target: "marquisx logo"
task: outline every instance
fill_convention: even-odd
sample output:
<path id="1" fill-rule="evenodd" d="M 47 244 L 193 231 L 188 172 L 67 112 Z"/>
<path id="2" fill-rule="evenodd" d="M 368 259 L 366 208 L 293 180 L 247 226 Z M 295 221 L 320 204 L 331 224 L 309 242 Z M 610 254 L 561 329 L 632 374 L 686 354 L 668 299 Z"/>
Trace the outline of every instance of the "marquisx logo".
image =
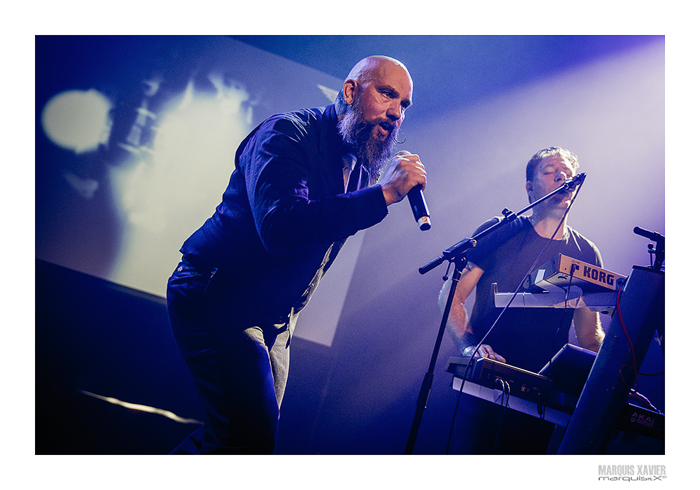
<path id="1" fill-rule="evenodd" d="M 666 470 L 665 465 L 598 465 L 598 481 L 622 481 L 626 482 L 641 481 L 664 481 L 666 478 Z"/>

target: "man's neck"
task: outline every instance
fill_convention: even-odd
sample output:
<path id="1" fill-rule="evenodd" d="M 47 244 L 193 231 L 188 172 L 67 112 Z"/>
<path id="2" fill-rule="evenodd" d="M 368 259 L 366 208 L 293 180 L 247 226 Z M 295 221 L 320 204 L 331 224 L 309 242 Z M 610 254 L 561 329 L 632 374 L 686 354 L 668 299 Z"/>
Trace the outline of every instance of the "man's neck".
<path id="1" fill-rule="evenodd" d="M 551 215 L 540 216 L 535 213 L 530 219 L 534 229 L 541 236 L 545 238 L 549 238 L 556 233 L 553 239 L 562 239 L 564 236 L 564 231 L 566 227 L 567 220 L 566 217 L 557 231 L 557 228 L 562 220 L 561 216 L 549 216 Z"/>

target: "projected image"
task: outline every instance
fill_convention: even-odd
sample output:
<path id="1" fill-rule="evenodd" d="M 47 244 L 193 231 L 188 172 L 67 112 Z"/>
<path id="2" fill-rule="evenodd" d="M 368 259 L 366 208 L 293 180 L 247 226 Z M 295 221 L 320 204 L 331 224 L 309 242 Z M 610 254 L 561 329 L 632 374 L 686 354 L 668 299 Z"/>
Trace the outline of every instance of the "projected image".
<path id="1" fill-rule="evenodd" d="M 167 279 L 178 262 L 180 244 L 214 212 L 234 167 L 233 158 L 237 147 L 249 131 L 271 114 L 306 107 L 325 106 L 334 100 L 342 81 L 225 37 L 60 37 L 37 37 L 36 257 L 162 297 Z M 356 254 L 350 245 L 348 255 L 350 272 L 343 274 L 348 282 Z"/>

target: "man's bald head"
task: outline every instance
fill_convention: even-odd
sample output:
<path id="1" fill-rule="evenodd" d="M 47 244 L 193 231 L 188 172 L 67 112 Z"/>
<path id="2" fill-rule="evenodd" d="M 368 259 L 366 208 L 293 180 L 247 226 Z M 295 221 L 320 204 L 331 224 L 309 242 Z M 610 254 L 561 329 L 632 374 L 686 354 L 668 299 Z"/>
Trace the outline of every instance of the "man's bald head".
<path id="1" fill-rule="evenodd" d="M 368 57 L 360 61 L 354 66 L 346 77 L 345 81 L 352 79 L 357 81 L 363 85 L 372 79 L 378 77 L 383 70 L 398 68 L 404 71 L 410 81 L 410 75 L 406 67 L 401 62 L 390 57 L 377 55 Z"/>
<path id="2" fill-rule="evenodd" d="M 338 115 L 342 116 L 347 110 L 352 101 L 344 94 L 346 85 L 350 84 L 355 87 L 360 93 L 370 82 L 383 79 L 389 76 L 396 78 L 404 78 L 409 88 L 409 99 L 412 94 L 413 83 L 410 74 L 404 64 L 397 60 L 387 56 L 379 55 L 367 57 L 358 62 L 349 72 L 344 81 L 343 89 L 338 94 L 335 105 Z"/>

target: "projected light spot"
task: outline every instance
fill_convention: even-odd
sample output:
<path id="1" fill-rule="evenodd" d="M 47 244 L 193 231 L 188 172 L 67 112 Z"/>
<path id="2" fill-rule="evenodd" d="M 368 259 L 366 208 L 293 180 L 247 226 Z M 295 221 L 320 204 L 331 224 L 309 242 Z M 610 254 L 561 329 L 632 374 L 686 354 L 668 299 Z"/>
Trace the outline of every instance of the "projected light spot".
<path id="1" fill-rule="evenodd" d="M 41 118 L 42 128 L 51 141 L 60 147 L 80 153 L 96 149 L 99 144 L 107 141 L 111 125 L 109 114 L 112 106 L 108 99 L 96 90 L 90 90 L 84 91 L 74 90 L 61 93 L 53 97 L 43 109 Z"/>

